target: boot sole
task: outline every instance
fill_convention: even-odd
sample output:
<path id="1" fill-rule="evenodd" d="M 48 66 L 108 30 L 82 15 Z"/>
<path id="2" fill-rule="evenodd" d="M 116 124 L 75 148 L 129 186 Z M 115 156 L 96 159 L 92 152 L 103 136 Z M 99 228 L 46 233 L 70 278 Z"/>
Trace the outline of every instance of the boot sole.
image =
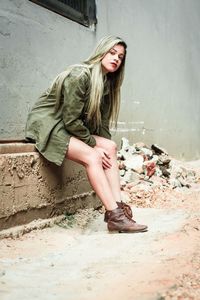
<path id="1" fill-rule="evenodd" d="M 148 231 L 148 229 L 144 229 L 142 230 L 136 230 L 132 231 L 120 230 L 121 231 L 117 230 L 109 230 L 109 233 L 143 233 Z"/>

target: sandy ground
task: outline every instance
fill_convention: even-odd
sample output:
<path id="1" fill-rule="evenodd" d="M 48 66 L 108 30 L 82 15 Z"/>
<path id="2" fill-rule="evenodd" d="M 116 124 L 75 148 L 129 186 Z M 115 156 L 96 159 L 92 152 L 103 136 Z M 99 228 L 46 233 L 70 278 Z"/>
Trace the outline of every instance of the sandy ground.
<path id="1" fill-rule="evenodd" d="M 34 299 L 45 300 L 117 300 L 121 299 L 128 300 L 167 300 L 200 299 L 200 222 L 200 180 L 188 188 L 158 190 L 154 193 L 147 205 L 145 201 L 132 201 L 131 204 L 136 221 L 149 225 L 149 231 L 145 233 L 129 234 L 111 234 L 107 232 L 106 223 L 103 222 L 103 215 L 101 211 L 87 210 L 77 212 L 74 216 L 69 216 L 58 224 L 42 230 L 35 230 L 16 238 L 8 238 L 0 240 L 0 300 L 30 300 Z M 194 162 L 189 166 L 200 172 L 200 164 Z"/>

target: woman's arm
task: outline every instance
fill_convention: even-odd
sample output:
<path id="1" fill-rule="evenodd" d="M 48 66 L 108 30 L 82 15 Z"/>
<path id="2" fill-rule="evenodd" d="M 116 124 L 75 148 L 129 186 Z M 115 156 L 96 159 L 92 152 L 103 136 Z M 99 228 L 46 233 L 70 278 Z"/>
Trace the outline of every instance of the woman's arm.
<path id="1" fill-rule="evenodd" d="M 72 136 L 76 137 L 90 146 L 94 147 L 96 144 L 95 138 L 91 135 L 89 130 L 84 124 L 82 119 L 82 115 L 87 95 L 86 97 L 89 84 L 89 79 L 87 74 L 83 70 L 79 68 L 75 68 L 65 80 L 63 86 L 64 103 L 63 108 L 63 119 L 66 129 Z"/>

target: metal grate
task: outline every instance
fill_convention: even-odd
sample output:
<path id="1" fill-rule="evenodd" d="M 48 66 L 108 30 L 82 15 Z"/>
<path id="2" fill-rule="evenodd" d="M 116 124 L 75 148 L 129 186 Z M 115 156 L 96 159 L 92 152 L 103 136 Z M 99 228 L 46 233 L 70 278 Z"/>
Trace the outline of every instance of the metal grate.
<path id="1" fill-rule="evenodd" d="M 70 0 L 58 0 L 58 1 L 68 5 L 69 6 L 74 9 L 80 12 L 84 13 L 84 3 L 87 1 L 82 0 L 78 0 L 74 1 Z"/>
<path id="2" fill-rule="evenodd" d="M 75 1 L 69 0 L 30 0 L 30 1 L 42 6 L 59 14 L 79 23 L 83 25 L 88 27 L 94 25 L 96 25 L 97 21 L 96 16 L 96 9 L 95 0 L 73 0 Z"/>

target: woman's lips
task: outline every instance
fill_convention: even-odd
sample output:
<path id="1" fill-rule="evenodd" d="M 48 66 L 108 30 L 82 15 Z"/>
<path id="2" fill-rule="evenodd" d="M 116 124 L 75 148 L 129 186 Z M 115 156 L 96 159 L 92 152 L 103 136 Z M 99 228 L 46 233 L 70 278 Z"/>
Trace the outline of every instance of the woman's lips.
<path id="1" fill-rule="evenodd" d="M 111 65 L 115 67 L 117 67 L 117 64 L 113 62 L 111 62 Z"/>

